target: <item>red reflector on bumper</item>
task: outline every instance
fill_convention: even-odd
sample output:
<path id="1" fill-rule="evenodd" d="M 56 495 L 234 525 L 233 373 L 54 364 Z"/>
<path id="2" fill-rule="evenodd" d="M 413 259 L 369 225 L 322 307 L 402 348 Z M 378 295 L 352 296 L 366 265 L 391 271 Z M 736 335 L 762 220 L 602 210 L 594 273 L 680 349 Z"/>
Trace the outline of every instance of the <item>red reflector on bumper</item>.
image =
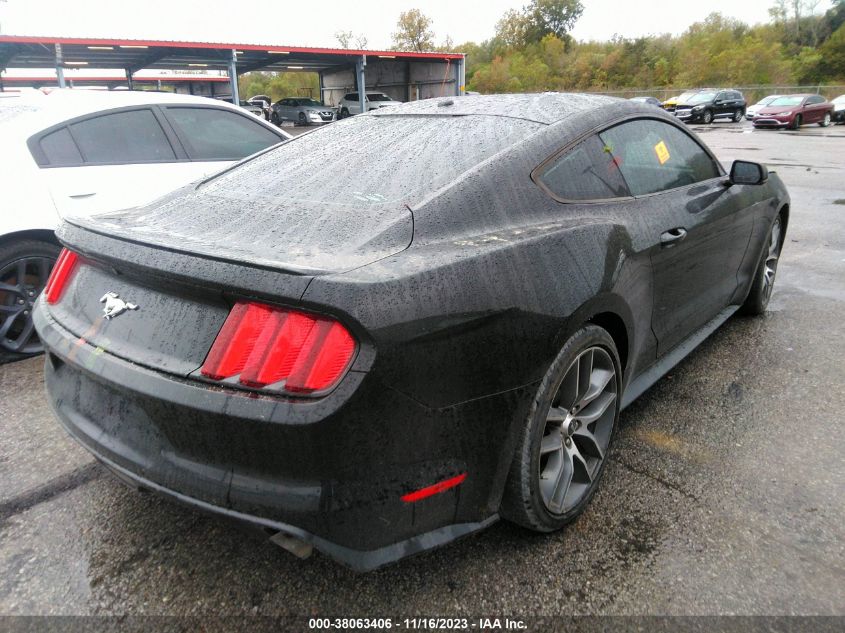
<path id="1" fill-rule="evenodd" d="M 466 479 L 467 473 L 462 474 L 421 489 L 407 494 L 401 497 L 401 500 L 407 503 L 412 503 L 440 493 L 459 485 Z"/>

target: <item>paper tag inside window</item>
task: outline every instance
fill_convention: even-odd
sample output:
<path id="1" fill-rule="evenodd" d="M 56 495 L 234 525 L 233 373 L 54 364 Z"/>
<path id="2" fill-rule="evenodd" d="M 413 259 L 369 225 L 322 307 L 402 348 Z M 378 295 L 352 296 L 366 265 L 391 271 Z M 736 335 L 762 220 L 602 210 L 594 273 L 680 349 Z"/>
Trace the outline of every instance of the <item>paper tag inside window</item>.
<path id="1" fill-rule="evenodd" d="M 653 147 L 657 156 L 658 160 L 661 165 L 665 164 L 670 158 L 670 154 L 668 149 L 664 141 L 661 141 Z"/>

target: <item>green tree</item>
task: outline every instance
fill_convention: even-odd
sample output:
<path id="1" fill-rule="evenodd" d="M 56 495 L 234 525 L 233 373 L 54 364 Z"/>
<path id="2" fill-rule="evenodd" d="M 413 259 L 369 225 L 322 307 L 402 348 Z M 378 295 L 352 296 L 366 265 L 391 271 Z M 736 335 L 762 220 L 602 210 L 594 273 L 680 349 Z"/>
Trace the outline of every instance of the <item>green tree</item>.
<path id="1" fill-rule="evenodd" d="M 434 49 L 434 35 L 431 30 L 432 20 L 426 16 L 418 9 L 411 9 L 401 13 L 397 22 L 397 31 L 393 33 L 393 50 L 407 50 L 421 52 Z"/>

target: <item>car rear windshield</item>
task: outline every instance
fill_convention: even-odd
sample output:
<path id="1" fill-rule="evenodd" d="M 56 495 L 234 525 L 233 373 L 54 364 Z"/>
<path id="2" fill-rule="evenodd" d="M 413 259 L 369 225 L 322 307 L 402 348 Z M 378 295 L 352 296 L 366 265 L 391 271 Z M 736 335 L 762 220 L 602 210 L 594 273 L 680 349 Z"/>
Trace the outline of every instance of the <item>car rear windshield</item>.
<path id="1" fill-rule="evenodd" d="M 213 189 L 214 195 L 245 202 L 276 204 L 282 203 L 327 204 L 340 207 L 410 202 L 420 196 L 440 189 L 471 168 L 543 127 L 541 123 L 520 119 L 491 116 L 438 116 L 426 117 L 365 115 L 333 124 L 287 142 L 208 182 L 203 188 Z"/>
<path id="2" fill-rule="evenodd" d="M 704 103 L 710 101 L 712 101 L 715 96 L 715 92 L 702 92 L 694 95 L 687 100 L 687 103 L 691 104 Z"/>
<path id="3" fill-rule="evenodd" d="M 381 93 L 367 93 L 367 99 L 370 101 L 393 101 L 393 99 Z"/>
<path id="4" fill-rule="evenodd" d="M 781 97 L 773 101 L 768 105 L 773 106 L 791 106 L 800 105 L 804 97 L 800 96 L 791 96 L 789 97 Z"/>

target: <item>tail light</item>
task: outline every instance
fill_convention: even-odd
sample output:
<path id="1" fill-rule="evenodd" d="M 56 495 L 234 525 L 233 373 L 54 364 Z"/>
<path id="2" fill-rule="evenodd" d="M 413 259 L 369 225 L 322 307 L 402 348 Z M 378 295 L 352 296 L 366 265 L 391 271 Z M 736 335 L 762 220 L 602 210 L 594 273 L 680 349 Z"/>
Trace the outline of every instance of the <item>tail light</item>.
<path id="1" fill-rule="evenodd" d="M 349 368 L 356 350 L 356 342 L 343 325 L 331 318 L 250 302 L 238 302 L 233 308 L 218 335 L 200 371 L 202 375 L 212 380 L 219 381 L 237 376 L 239 384 L 258 389 L 277 384 L 285 393 L 306 394 L 328 390 L 337 384 Z"/>
<path id="2" fill-rule="evenodd" d="M 65 248 L 63 248 L 51 272 L 44 290 L 44 295 L 48 304 L 54 304 L 58 302 L 77 265 L 79 258 L 76 253 Z"/>

